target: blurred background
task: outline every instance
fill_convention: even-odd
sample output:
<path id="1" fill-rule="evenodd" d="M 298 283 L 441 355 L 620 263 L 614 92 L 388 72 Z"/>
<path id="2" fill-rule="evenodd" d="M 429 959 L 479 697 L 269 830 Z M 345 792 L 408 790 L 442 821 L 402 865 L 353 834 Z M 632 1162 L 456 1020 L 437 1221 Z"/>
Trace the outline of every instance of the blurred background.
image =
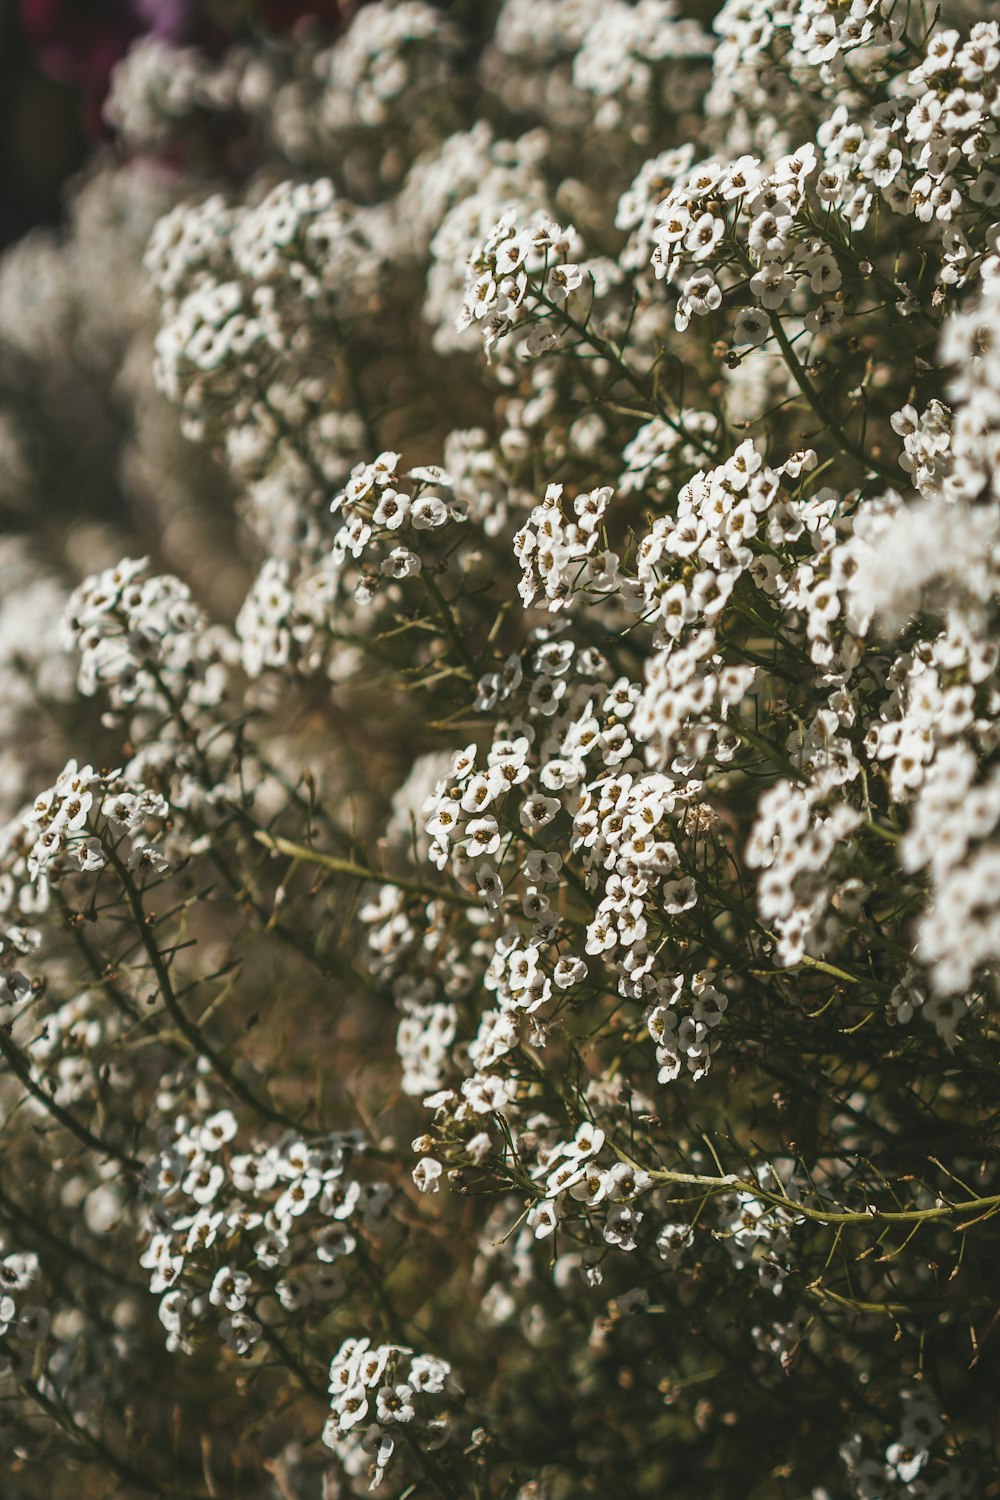
<path id="1" fill-rule="evenodd" d="M 50 69 L 43 70 L 37 46 L 33 46 L 25 29 L 31 7 L 20 0 L 0 0 L 0 241 L 2 250 L 35 224 L 56 223 L 64 181 L 82 164 L 89 146 L 82 88 L 71 76 L 56 77 Z M 87 0 L 75 0 L 80 13 L 99 9 Z"/>

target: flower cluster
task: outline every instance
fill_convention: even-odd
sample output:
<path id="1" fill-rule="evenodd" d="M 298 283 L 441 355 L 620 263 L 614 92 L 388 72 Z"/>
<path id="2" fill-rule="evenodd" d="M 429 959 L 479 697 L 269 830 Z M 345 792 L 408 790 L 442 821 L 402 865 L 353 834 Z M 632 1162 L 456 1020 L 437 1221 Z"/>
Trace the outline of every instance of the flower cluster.
<path id="1" fill-rule="evenodd" d="M 64 1471 L 93 1493 L 476 1496 L 483 1500 L 719 1495 L 987 1500 L 997 1467 L 990 1322 L 997 1299 L 996 1055 L 1000 948 L 1000 26 L 984 4 L 731 0 L 703 8 L 661 0 L 380 0 L 362 5 L 214 7 L 212 29 L 156 28 L 116 69 L 106 113 L 118 143 L 72 192 L 65 229 L 38 234 L 0 259 L 0 504 L 19 534 L 0 546 L 0 1363 L 0 1385 L 19 1497 L 41 1500 Z"/>
<path id="2" fill-rule="evenodd" d="M 522 230 L 516 228 L 516 209 L 506 211 L 468 258 L 465 297 L 455 325 L 460 331 L 476 322 L 483 323 L 483 347 L 488 356 L 513 326 L 534 311 L 564 304 L 584 283 L 584 269 L 570 259 L 577 242 L 573 229 L 564 229 L 543 214 L 534 216 Z M 523 346 L 527 355 L 539 356 L 554 345 L 558 336 L 556 326 L 543 317 L 529 332 Z"/>
<path id="3" fill-rule="evenodd" d="M 96 772 L 92 766 L 80 766 L 71 759 L 51 787 L 44 790 L 3 830 L 3 863 L 6 876 L 5 911 L 29 911 L 36 902 L 46 902 L 49 885 L 64 870 L 98 872 L 111 860 L 125 859 L 130 869 L 159 873 L 168 869 L 168 862 L 155 839 L 168 819 L 169 807 L 161 795 L 123 776 L 120 771 Z"/>
<path id="4" fill-rule="evenodd" d="M 351 1474 L 365 1466 L 371 1469 L 371 1490 L 381 1486 L 395 1451 L 401 1430 L 427 1454 L 447 1440 L 449 1424 L 435 1399 L 452 1393 L 455 1387 L 447 1361 L 394 1344 L 373 1346 L 367 1337 L 345 1339 L 330 1364 L 329 1387 L 334 1407 L 323 1433 L 323 1441 L 334 1451 Z"/>
<path id="5" fill-rule="evenodd" d="M 152 1194 L 148 1243 L 139 1260 L 150 1272 L 150 1290 L 160 1297 L 159 1318 L 167 1332 L 167 1347 L 192 1354 L 197 1327 L 217 1319 L 218 1334 L 233 1352 L 246 1357 L 266 1331 L 252 1313 L 268 1294 L 289 1314 L 341 1299 L 348 1289 L 341 1263 L 355 1251 L 359 1235 L 377 1235 L 385 1226 L 389 1190 L 382 1184 L 364 1184 L 349 1170 L 352 1156 L 364 1142 L 341 1133 L 304 1140 L 289 1133 L 271 1145 L 255 1144 L 240 1153 L 231 1148 L 239 1126 L 231 1110 L 221 1109 L 196 1124 L 179 1119 L 176 1137 L 147 1167 L 147 1181 Z"/>
<path id="6" fill-rule="evenodd" d="M 195 604 L 188 586 L 176 577 L 150 574 L 148 559 L 125 559 L 114 567 L 87 579 L 70 597 L 65 610 L 65 635 L 79 656 L 78 689 L 84 695 L 106 694 L 113 712 L 120 716 L 142 710 L 171 711 L 189 703 L 195 710 L 217 704 L 226 686 L 225 631 L 211 631 L 205 613 Z"/>

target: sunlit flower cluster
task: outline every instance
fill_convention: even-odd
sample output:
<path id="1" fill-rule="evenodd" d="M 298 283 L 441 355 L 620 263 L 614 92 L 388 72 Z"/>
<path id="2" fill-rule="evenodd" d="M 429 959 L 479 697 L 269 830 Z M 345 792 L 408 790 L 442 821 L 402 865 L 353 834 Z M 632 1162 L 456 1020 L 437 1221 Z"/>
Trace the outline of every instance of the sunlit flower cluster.
<path id="1" fill-rule="evenodd" d="M 0 547 L 0 1389 L 21 1496 L 48 1500 L 55 1472 L 83 1475 L 81 1491 L 283 1500 L 363 1494 L 506 1500 L 724 1495 L 799 1500 L 986 1500 L 998 1469 L 992 1343 L 997 1293 L 997 981 L 1000 951 L 1000 25 L 982 4 L 641 0 L 373 0 L 295 24 L 140 39 L 115 70 L 105 113 L 116 142 L 74 190 L 66 231 L 33 237 L 0 260 L 0 503 L 22 533 Z"/>

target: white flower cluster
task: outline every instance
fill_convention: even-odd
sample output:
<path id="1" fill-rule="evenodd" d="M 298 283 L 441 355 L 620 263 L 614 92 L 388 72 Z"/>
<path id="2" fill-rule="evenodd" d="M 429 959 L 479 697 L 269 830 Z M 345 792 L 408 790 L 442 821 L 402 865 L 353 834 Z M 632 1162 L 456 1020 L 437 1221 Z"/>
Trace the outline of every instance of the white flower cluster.
<path id="1" fill-rule="evenodd" d="M 374 0 L 283 28 L 275 6 L 222 7 L 201 52 L 141 41 L 115 72 L 107 112 L 120 146 L 78 191 L 65 237 L 38 236 L 0 262 L 0 505 L 26 537 L 0 546 L 0 1147 L 0 1390 L 24 1500 L 39 1500 L 49 1468 L 154 1488 L 539 1496 L 694 1494 L 708 1471 L 718 1492 L 963 1500 L 993 1470 L 988 1338 L 995 1277 L 995 1024 L 1000 947 L 1000 23 L 974 0 L 928 9 L 882 0 L 726 0 L 709 10 L 664 0 L 499 0 L 491 6 Z M 184 1352 L 167 1382 L 185 1416 L 164 1444 L 163 1359 Z"/>
<path id="2" fill-rule="evenodd" d="M 10 1373 L 28 1377 L 33 1369 L 37 1346 L 45 1343 L 51 1320 L 47 1308 L 24 1299 L 24 1295 L 40 1280 L 40 1265 L 36 1254 L 8 1250 L 0 1259 L 0 1339 L 3 1345 L 0 1351 L 0 1376 Z"/>
<path id="3" fill-rule="evenodd" d="M 959 1500 L 975 1483 L 973 1465 L 955 1464 L 929 1481 L 925 1478 L 932 1455 L 946 1439 L 940 1401 L 927 1383 L 899 1392 L 902 1414 L 896 1438 L 886 1446 L 882 1459 L 865 1456 L 866 1443 L 861 1435 L 856 1435 L 843 1445 L 841 1453 L 853 1495 L 859 1500 L 885 1495 L 899 1497 L 932 1495 L 941 1500 Z"/>
<path id="4" fill-rule="evenodd" d="M 599 134 L 630 135 L 645 142 L 651 137 L 651 115 L 658 125 L 692 105 L 706 85 L 712 40 L 695 20 L 681 15 L 672 0 L 641 0 L 635 5 L 604 0 L 508 0 L 500 12 L 485 67 L 488 82 L 508 108 L 522 114 L 531 103 L 542 100 L 548 129 L 577 144 L 590 128 Z"/>
<path id="5" fill-rule="evenodd" d="M 602 6 L 584 33 L 573 61 L 573 81 L 577 87 L 596 96 L 599 102 L 595 122 L 599 129 L 618 128 L 630 104 L 643 103 L 658 93 L 675 108 L 681 104 L 675 93 L 684 89 L 684 75 L 694 62 L 705 60 L 711 49 L 710 39 L 695 19 L 683 17 L 675 0 L 640 0 L 634 5 L 615 0 Z"/>
<path id="6" fill-rule="evenodd" d="M 229 208 L 220 197 L 176 209 L 159 222 L 146 253 L 145 267 L 163 302 L 154 371 L 159 388 L 182 410 L 185 434 L 224 444 L 231 463 L 246 480 L 260 480 L 286 463 L 305 471 L 300 482 L 308 488 L 336 483 L 345 473 L 344 456 L 337 443 L 349 433 L 334 418 L 326 384 L 316 376 L 315 363 L 327 350 L 334 361 L 341 357 L 340 318 L 353 319 L 376 278 L 381 261 L 382 216 L 378 209 L 363 209 L 338 198 L 331 179 L 323 178 L 308 184 L 280 183 L 257 204 Z"/>
<path id="7" fill-rule="evenodd" d="M 135 1070 L 120 1052 L 119 1041 L 122 1031 L 122 1016 L 102 1005 L 93 992 L 78 995 L 48 1012 L 41 1034 L 31 1035 L 27 1023 L 23 1028 L 26 1039 L 26 1054 L 39 1075 L 44 1077 L 52 1099 L 65 1108 L 84 1103 L 92 1094 L 98 1078 L 106 1093 L 124 1096 L 135 1086 Z M 26 1001 L 33 995 L 23 976 L 8 973 L 8 986 L 17 1000 Z M 44 1110 L 37 1099 L 29 1095 L 24 1100 L 24 1109 L 44 1118 Z M 109 1066 L 106 1060 L 109 1053 L 122 1059 Z M 29 1023 L 30 1007 L 23 1014 L 24 1022 Z"/>
<path id="8" fill-rule="evenodd" d="M 203 611 L 195 604 L 188 586 L 175 576 L 150 574 L 148 559 L 125 559 L 114 567 L 86 579 L 70 597 L 64 614 L 65 643 L 79 653 L 78 688 L 85 695 L 107 694 L 113 713 L 120 716 L 144 710 L 169 714 L 188 704 L 196 710 L 217 705 L 227 685 L 228 632 L 211 628 Z"/>
<path id="9" fill-rule="evenodd" d="M 451 136 L 440 151 L 417 159 L 396 202 L 399 219 L 426 242 L 430 259 L 422 314 L 433 331 L 433 347 L 443 353 L 478 346 L 476 320 L 467 321 L 464 315 L 456 321 L 455 308 L 461 305 L 469 273 L 466 262 L 514 202 L 526 218 L 533 212 L 550 216 L 549 191 L 539 163 L 542 142 L 536 132 L 528 132 L 514 141 L 497 139 L 482 120 L 467 133 Z"/>
<path id="10" fill-rule="evenodd" d="M 720 1234 L 736 1268 L 756 1275 L 762 1287 L 777 1296 L 782 1294 L 793 1264 L 789 1253 L 792 1243 L 792 1231 L 801 1221 L 792 1208 L 774 1207 L 746 1192 L 737 1192 L 721 1199 L 719 1204 Z M 772 1166 L 765 1164 L 757 1169 L 756 1176 L 762 1188 L 779 1191 L 794 1204 L 799 1196 L 797 1185 L 783 1183 Z"/>
<path id="11" fill-rule="evenodd" d="M 267 671 L 281 671 L 290 667 L 307 675 L 325 668 L 334 677 L 340 668 L 349 671 L 354 663 L 354 653 L 345 648 L 331 653 L 330 623 L 341 600 L 341 569 L 331 556 L 297 575 L 290 560 L 278 557 L 267 558 L 245 599 L 235 621 L 242 667 L 250 679 L 257 678 Z"/>
<path id="12" fill-rule="evenodd" d="M 386 1226 L 390 1191 L 384 1183 L 363 1183 L 350 1169 L 363 1144 L 356 1135 L 337 1133 L 306 1140 L 289 1133 L 272 1144 L 253 1143 L 243 1152 L 231 1148 L 240 1127 L 231 1109 L 219 1109 L 198 1122 L 179 1118 L 173 1140 L 148 1166 L 147 1183 L 154 1196 L 141 1264 L 150 1271 L 150 1290 L 160 1298 L 159 1315 L 170 1348 L 192 1353 L 194 1330 L 207 1319 L 218 1319 L 218 1333 L 230 1350 L 245 1357 L 266 1332 L 254 1314 L 259 1301 L 270 1294 L 290 1316 L 340 1300 L 348 1290 L 344 1267 L 363 1236 L 378 1236 Z"/>
<path id="13" fill-rule="evenodd" d="M 169 140 L 178 123 L 199 109 L 216 109 L 231 106 L 230 89 L 225 87 L 225 71 L 213 69 L 207 57 L 196 48 L 177 48 L 154 36 L 140 39 L 114 69 L 104 110 L 105 119 L 130 146 L 145 149 L 155 148 Z"/>
<path id="14" fill-rule="evenodd" d="M 514 326 L 532 313 L 543 313 L 528 333 L 523 346 L 528 355 L 537 356 L 552 348 L 558 338 L 557 325 L 544 316 L 544 309 L 563 306 L 584 283 L 585 269 L 569 258 L 578 252 L 579 241 L 573 228 L 564 229 L 542 213 L 533 215 L 525 227 L 516 229 L 517 208 L 508 208 L 468 257 L 465 297 L 455 325 L 460 331 L 476 323 L 483 323 L 483 347 L 488 357 Z"/>
<path id="15" fill-rule="evenodd" d="M 47 904 L 50 885 L 63 871 L 97 872 L 119 857 L 118 849 L 124 839 L 130 840 L 121 861 L 134 871 L 160 874 L 169 868 L 167 859 L 154 839 L 169 817 L 169 808 L 162 796 L 114 771 L 96 772 L 93 767 L 70 760 L 51 787 L 43 791 L 3 830 L 4 910 L 28 912 Z"/>
<path id="16" fill-rule="evenodd" d="M 395 1344 L 373 1345 L 367 1337 L 345 1339 L 330 1364 L 329 1385 L 334 1407 L 323 1433 L 323 1441 L 337 1453 L 349 1473 L 369 1472 L 373 1491 L 382 1484 L 403 1429 L 409 1441 L 430 1454 L 448 1438 L 449 1424 L 436 1399 L 456 1393 L 448 1361 Z"/>
<path id="17" fill-rule="evenodd" d="M 775 953 L 782 963 L 795 966 L 807 951 L 826 951 L 837 925 L 824 932 L 823 920 L 838 891 L 832 880 L 835 856 L 850 834 L 863 822 L 862 812 L 845 802 L 834 800 L 824 807 L 826 792 L 821 783 L 802 788 L 786 781 L 778 781 L 761 797 L 745 856 L 748 866 L 764 870 L 758 885 L 758 905 L 762 917 L 773 926 L 779 938 Z"/>
<path id="18" fill-rule="evenodd" d="M 711 1065 L 711 1060 L 719 1045 L 717 1030 L 728 1006 L 728 996 L 711 980 L 717 976 L 713 971 L 703 971 L 686 981 L 682 975 L 671 981 L 657 980 L 657 988 L 663 999 L 653 1006 L 646 1018 L 646 1027 L 656 1046 L 656 1060 L 659 1065 L 658 1082 L 663 1083 L 675 1081 L 685 1066 L 695 1081 L 705 1076 Z"/>
<path id="19" fill-rule="evenodd" d="M 729 162 L 711 159 L 681 169 L 679 179 L 655 209 L 652 262 L 655 274 L 676 288 L 678 295 L 674 324 L 684 332 L 693 316 L 705 316 L 721 308 L 724 293 L 736 285 L 748 287 L 752 301 L 735 319 L 732 338 L 737 349 L 763 343 L 772 332 L 772 318 L 797 291 L 820 298 L 804 315 L 804 327 L 817 333 L 835 326 L 844 314 L 842 304 L 832 299 L 843 279 L 832 248 L 812 231 L 811 218 L 804 212 L 808 185 L 818 169 L 817 149 L 809 142 L 795 152 L 781 156 L 769 172 L 761 160 L 747 154 Z"/>
<path id="20" fill-rule="evenodd" d="M 369 568 L 355 588 L 355 599 L 360 603 L 368 603 L 376 591 L 378 575 L 387 580 L 402 580 L 420 572 L 424 564 L 417 547 L 421 546 L 420 532 L 435 533 L 451 523 L 466 521 L 466 508 L 452 495 L 453 482 L 447 472 L 438 466 L 417 466 L 404 476 L 413 482 L 408 490 L 396 487 L 403 481 L 397 469 L 401 454 L 385 451 L 370 462 L 356 465 L 346 486 L 332 501 L 331 510 L 343 520 L 333 539 L 332 558 L 339 568 L 349 555 L 355 563 L 368 562 Z M 411 545 L 403 545 L 403 536 Z"/>
<path id="21" fill-rule="evenodd" d="M 340 44 L 318 57 L 316 67 L 323 89 L 319 109 L 323 126 L 334 138 L 346 131 L 358 128 L 385 130 L 392 125 L 403 127 L 425 113 L 424 101 L 429 101 L 447 85 L 457 40 L 434 8 L 420 0 L 407 0 L 391 5 L 383 1 L 361 9 Z"/>
<path id="22" fill-rule="evenodd" d="M 554 612 L 572 603 L 578 594 L 582 604 L 614 591 L 619 581 L 617 555 L 598 548 L 602 533 L 604 517 L 613 494 L 610 486 L 577 495 L 573 501 L 574 521 L 567 524 L 561 505 L 563 485 L 549 485 L 543 501 L 532 510 L 526 523 L 515 535 L 515 554 L 524 572 L 518 591 L 525 607 L 529 606 L 540 592 L 544 592 L 547 608 Z"/>

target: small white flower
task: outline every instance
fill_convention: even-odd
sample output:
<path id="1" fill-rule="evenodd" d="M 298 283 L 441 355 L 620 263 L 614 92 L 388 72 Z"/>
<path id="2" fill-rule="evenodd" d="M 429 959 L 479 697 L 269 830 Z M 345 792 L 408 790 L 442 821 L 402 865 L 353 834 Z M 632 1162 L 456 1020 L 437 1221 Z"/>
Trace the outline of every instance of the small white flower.
<path id="1" fill-rule="evenodd" d="M 562 857 L 557 851 L 546 851 L 532 850 L 525 856 L 524 872 L 528 880 L 534 883 L 554 884 L 559 882 L 562 863 Z"/>
<path id="2" fill-rule="evenodd" d="M 558 960 L 553 973 L 553 981 L 559 989 L 569 989 L 579 983 L 586 977 L 588 970 L 585 962 L 582 958 L 573 956 L 564 956 Z"/>
<path id="3" fill-rule="evenodd" d="M 484 818 L 472 819 L 466 826 L 465 833 L 467 841 L 466 845 L 469 856 L 474 859 L 494 854 L 500 847 L 500 833 L 496 819 L 490 815 Z"/>
<path id="4" fill-rule="evenodd" d="M 526 1217 L 526 1224 L 533 1232 L 535 1239 L 541 1240 L 552 1235 L 558 1223 L 558 1207 L 555 1201 L 548 1199 L 533 1204 Z"/>
<path id="5" fill-rule="evenodd" d="M 209 1116 L 205 1121 L 197 1135 L 198 1143 L 202 1150 L 209 1151 L 219 1150 L 235 1138 L 238 1128 L 235 1116 L 231 1110 L 223 1109 Z"/>
<path id="6" fill-rule="evenodd" d="M 223 1265 L 213 1279 L 209 1293 L 209 1301 L 214 1306 L 222 1306 L 231 1312 L 239 1312 L 246 1304 L 247 1296 L 251 1286 L 251 1277 L 246 1273 Z"/>
<path id="7" fill-rule="evenodd" d="M 398 546 L 391 549 L 389 553 L 380 561 L 380 571 L 383 575 L 397 579 L 403 579 L 414 575 L 420 571 L 422 566 L 421 559 L 413 552 L 402 546 Z"/>
<path id="8" fill-rule="evenodd" d="M 410 509 L 409 522 L 416 530 L 435 529 L 444 525 L 448 519 L 448 509 L 444 502 L 437 495 L 425 493 L 413 501 Z"/>
<path id="9" fill-rule="evenodd" d="M 561 809 L 561 803 L 558 798 L 549 797 L 536 793 L 522 803 L 519 813 L 519 819 L 523 828 L 528 832 L 533 834 L 552 821 Z"/>
<path id="10" fill-rule="evenodd" d="M 404 493 L 398 492 L 391 488 L 387 488 L 382 491 L 380 499 L 372 515 L 373 525 L 392 530 L 398 529 L 406 520 L 410 509 L 410 497 Z"/>
<path id="11" fill-rule="evenodd" d="M 340 1431 L 348 1431 L 364 1419 L 368 1412 L 369 1406 L 367 1393 L 364 1385 L 357 1383 L 348 1388 L 335 1402 L 333 1409 L 337 1416 Z"/>
<path id="12" fill-rule="evenodd" d="M 441 1163 L 435 1158 L 428 1156 L 424 1156 L 417 1162 L 412 1172 L 412 1178 L 419 1191 L 423 1193 L 435 1193 L 439 1191 L 443 1169 Z"/>
<path id="13" fill-rule="evenodd" d="M 412 1420 L 415 1414 L 413 1389 L 408 1383 L 394 1386 L 385 1385 L 377 1392 L 377 1415 L 380 1422 L 395 1422 L 406 1423 Z"/>
<path id="14" fill-rule="evenodd" d="M 738 314 L 733 334 L 733 342 L 736 347 L 754 346 L 762 344 L 770 334 L 770 322 L 765 312 L 755 308 L 744 308 Z"/>
<path id="15" fill-rule="evenodd" d="M 633 1251 L 637 1244 L 636 1233 L 643 1216 L 641 1212 L 624 1203 L 613 1203 L 608 1212 L 608 1217 L 604 1227 L 604 1237 L 607 1243 L 625 1251 Z"/>
<path id="16" fill-rule="evenodd" d="M 583 271 L 578 265 L 568 264 L 553 268 L 549 273 L 546 283 L 546 294 L 550 301 L 558 303 L 565 301 L 570 293 L 580 287 L 583 281 Z"/>
<path id="17" fill-rule="evenodd" d="M 261 1325 L 244 1312 L 238 1311 L 220 1322 L 219 1331 L 228 1347 L 242 1357 L 247 1357 L 263 1332 Z"/>

